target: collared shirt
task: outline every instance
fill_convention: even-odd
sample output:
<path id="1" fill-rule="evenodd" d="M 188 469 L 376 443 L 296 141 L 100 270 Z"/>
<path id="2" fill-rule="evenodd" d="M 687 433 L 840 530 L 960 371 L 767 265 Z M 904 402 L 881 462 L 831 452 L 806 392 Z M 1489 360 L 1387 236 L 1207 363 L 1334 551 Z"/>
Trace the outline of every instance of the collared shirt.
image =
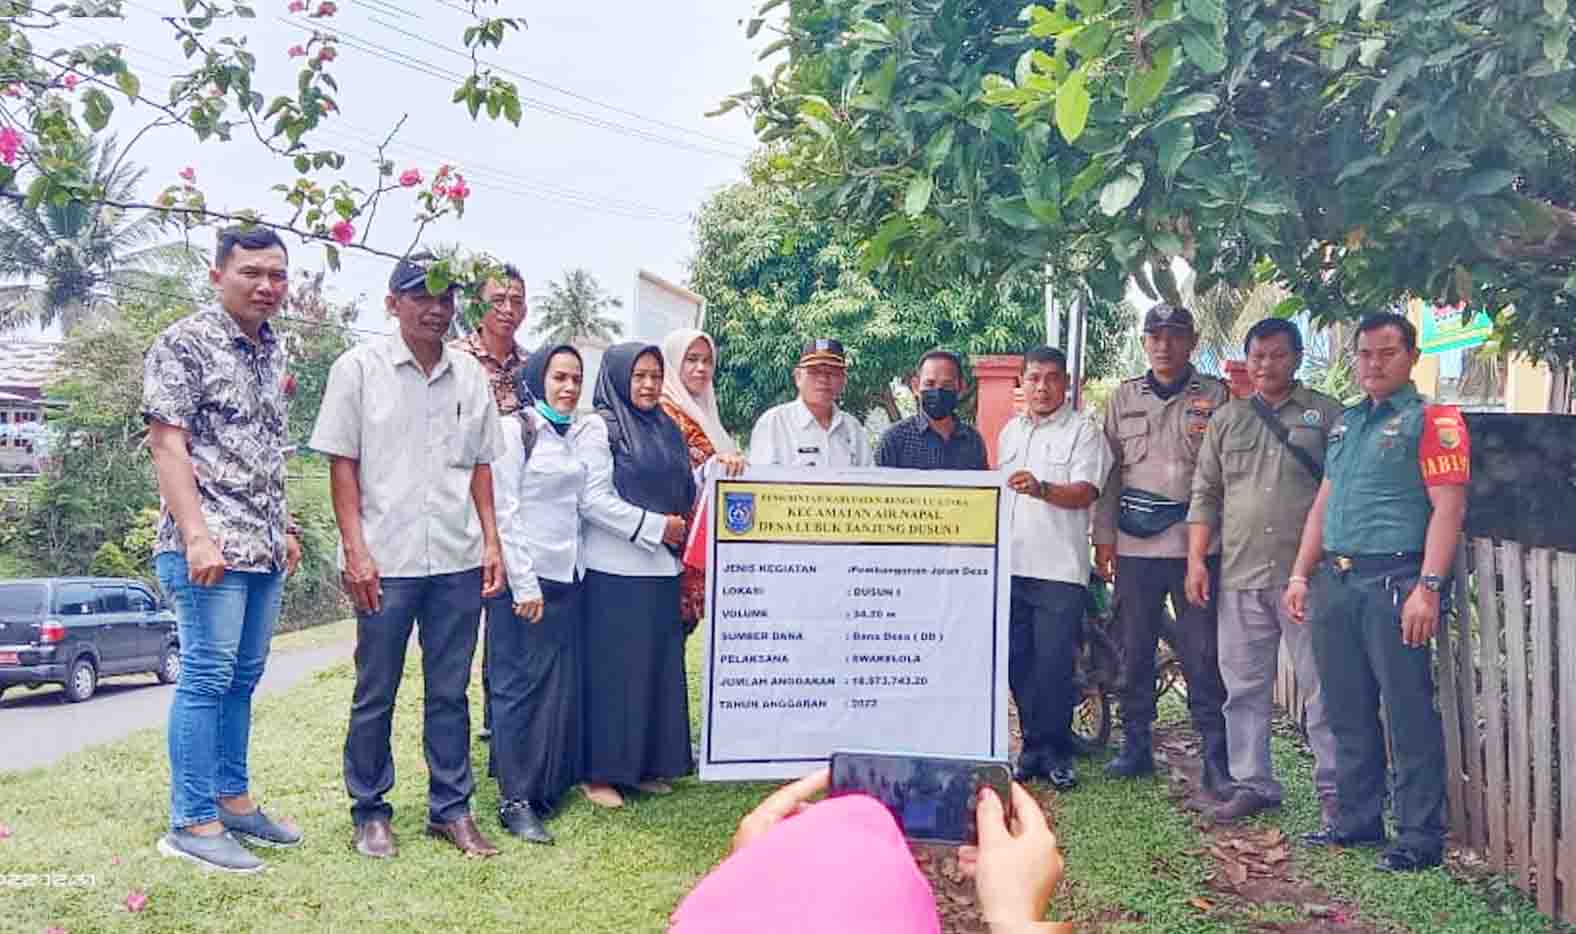
<path id="1" fill-rule="evenodd" d="M 562 437 L 539 413 L 527 410 L 501 420 L 502 455 L 492 465 L 496 515 L 509 584 L 515 603 L 541 599 L 540 579 L 572 584 L 585 569 L 580 514 L 587 487 L 587 468 L 577 449 L 591 419 L 577 419 Z M 530 458 L 525 457 L 520 419 L 530 419 L 536 431 Z"/>
<path id="2" fill-rule="evenodd" d="M 488 350 L 479 330 L 467 336 L 450 342 L 451 348 L 468 354 L 475 358 L 485 372 L 500 415 L 510 415 L 520 408 L 514 384 L 517 372 L 524 366 L 525 358 L 519 354 L 517 345 L 512 345 L 507 358 L 500 361 Z"/>
<path id="3" fill-rule="evenodd" d="M 918 414 L 891 425 L 882 436 L 875 458 L 877 466 L 918 469 L 988 470 L 988 457 L 983 436 L 973 427 L 956 418 L 951 436 L 943 439 L 924 414 Z"/>
<path id="4" fill-rule="evenodd" d="M 1276 589 L 1286 585 L 1307 516 L 1320 484 L 1270 430 L 1249 399 L 1233 399 L 1211 418 L 1200 449 L 1187 521 L 1219 530 L 1222 547 L 1221 587 L 1233 590 Z M 1340 419 L 1341 407 L 1335 399 L 1296 383 L 1287 398 L 1273 408 L 1290 440 L 1319 464 L 1323 464 L 1327 436 Z"/>
<path id="5" fill-rule="evenodd" d="M 873 463 L 869 439 L 862 425 L 850 414 L 836 407 L 829 427 L 824 428 L 800 398 L 771 408 L 759 418 L 752 431 L 749 453 L 751 463 L 757 465 L 854 467 L 870 467 Z"/>
<path id="6" fill-rule="evenodd" d="M 606 422 L 601 415 L 586 417 L 584 431 L 574 446 L 586 469 L 586 491 L 581 506 L 581 516 L 584 521 L 585 566 L 592 570 L 613 575 L 657 577 L 677 576 L 681 570 L 680 559 L 663 544 L 666 516 L 628 503 L 619 496 L 613 478 L 614 465 Z"/>
<path id="7" fill-rule="evenodd" d="M 483 369 L 470 356 L 445 350 L 430 374 L 424 372 L 399 333 L 355 346 L 334 362 L 309 446 L 325 454 L 356 460 L 361 496 L 361 517 L 365 543 L 382 577 L 421 577 L 470 570 L 480 566 L 482 546 L 480 522 L 469 490 L 475 466 L 492 462 L 501 448 L 499 418 Z"/>
<path id="8" fill-rule="evenodd" d="M 1166 399 L 1160 399 L 1147 376 L 1121 382 L 1107 404 L 1103 428 L 1115 459 L 1113 474 L 1104 487 L 1093 519 L 1093 541 L 1097 544 L 1116 544 L 1119 555 L 1160 558 L 1181 558 L 1187 555 L 1187 522 L 1179 522 L 1154 537 L 1140 538 L 1119 531 L 1118 522 L 1120 497 L 1125 489 L 1142 490 L 1186 505 L 1191 499 L 1194 467 L 1205 431 L 1214 412 L 1228 401 L 1230 394 L 1224 381 L 1190 369 L 1185 388 Z M 1210 550 L 1218 551 L 1218 542 Z"/>
<path id="9" fill-rule="evenodd" d="M 1037 480 L 1053 484 L 1089 483 L 1098 492 L 1110 472 L 1111 451 L 1098 426 L 1066 403 L 1049 416 L 1037 418 L 1027 415 L 1015 416 L 1004 426 L 998 438 L 998 468 L 1007 477 L 1020 470 L 1029 470 Z M 1089 530 L 1091 509 L 1067 509 L 1039 499 L 1007 491 L 1012 534 L 1012 575 L 1082 585 L 1087 584 L 1091 565 Z"/>
<path id="10" fill-rule="evenodd" d="M 1423 552 L 1433 505 L 1426 491 L 1429 486 L 1466 485 L 1470 479 L 1470 444 L 1465 423 L 1454 406 L 1428 404 L 1410 382 L 1377 406 L 1370 397 L 1343 411 L 1341 422 L 1330 435 L 1326 461 L 1331 490 L 1327 499 L 1323 530 L 1323 546 L 1326 551 L 1345 555 Z"/>
<path id="11" fill-rule="evenodd" d="M 269 572 L 285 568 L 286 493 L 285 484 L 286 403 L 282 388 L 284 361 L 274 331 L 264 322 L 255 344 L 223 308 L 214 304 L 173 324 L 155 339 L 144 360 L 143 418 L 185 430 L 202 513 L 229 570 Z M 185 554 L 184 540 L 163 498 L 154 552 Z"/>

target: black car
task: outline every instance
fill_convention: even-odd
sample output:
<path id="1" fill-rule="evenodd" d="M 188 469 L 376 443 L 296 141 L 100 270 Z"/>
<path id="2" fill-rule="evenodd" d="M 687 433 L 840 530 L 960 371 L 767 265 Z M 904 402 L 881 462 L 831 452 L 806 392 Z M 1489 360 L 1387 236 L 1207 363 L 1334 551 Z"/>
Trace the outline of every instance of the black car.
<path id="1" fill-rule="evenodd" d="M 19 684 L 32 688 L 47 683 L 61 684 L 69 701 L 80 702 L 94 695 L 100 678 L 115 675 L 154 673 L 162 683 L 172 683 L 179 678 L 180 658 L 175 614 L 148 586 L 137 580 L 114 578 L 43 578 L 0 580 L 0 693 Z"/>

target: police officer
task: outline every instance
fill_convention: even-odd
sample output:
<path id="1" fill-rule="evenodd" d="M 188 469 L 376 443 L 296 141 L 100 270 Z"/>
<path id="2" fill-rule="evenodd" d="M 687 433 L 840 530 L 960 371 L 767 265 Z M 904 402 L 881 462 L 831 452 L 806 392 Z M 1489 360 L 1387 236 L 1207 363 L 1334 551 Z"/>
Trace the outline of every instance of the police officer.
<path id="1" fill-rule="evenodd" d="M 1160 303 L 1145 313 L 1142 338 L 1151 369 L 1142 377 L 1122 382 L 1107 406 L 1104 428 L 1116 461 L 1096 507 L 1092 538 L 1101 574 L 1110 578 L 1114 559 L 1119 628 L 1125 654 L 1121 697 L 1124 743 L 1120 756 L 1107 766 L 1108 775 L 1133 778 L 1153 771 L 1151 728 L 1155 715 L 1155 656 L 1166 597 L 1177 615 L 1173 640 L 1186 674 L 1191 718 L 1204 743 L 1203 785 L 1206 793 L 1222 801 L 1232 790 L 1222 705 L 1226 694 L 1219 669 L 1215 597 L 1219 592 L 1219 540 L 1212 541 L 1206 560 L 1209 599 L 1198 605 L 1188 602 L 1185 590 L 1188 548 L 1186 517 L 1195 466 L 1202 439 L 1212 416 L 1230 397 L 1224 381 L 1196 372 L 1189 359 L 1198 342 L 1194 320 L 1188 309 Z"/>
<path id="2" fill-rule="evenodd" d="M 1303 838 L 1309 845 L 1381 845 L 1386 841 L 1382 810 L 1386 787 L 1386 747 L 1379 705 L 1388 719 L 1395 775 L 1393 810 L 1400 838 L 1379 857 L 1380 870 L 1411 871 L 1440 864 L 1445 827 L 1444 746 L 1441 721 L 1435 705 L 1429 642 L 1439 626 L 1442 601 L 1465 511 L 1470 457 L 1467 430 L 1455 407 L 1428 404 L 1417 392 L 1409 375 L 1419 357 L 1414 326 L 1403 316 L 1387 312 L 1369 315 L 1358 325 L 1356 366 L 1366 398 L 1343 412 L 1341 423 L 1332 431 L 1326 457 L 1326 475 L 1307 521 L 1284 601 L 1293 620 L 1311 624 L 1313 649 L 1336 742 L 1338 805 L 1334 823 Z"/>

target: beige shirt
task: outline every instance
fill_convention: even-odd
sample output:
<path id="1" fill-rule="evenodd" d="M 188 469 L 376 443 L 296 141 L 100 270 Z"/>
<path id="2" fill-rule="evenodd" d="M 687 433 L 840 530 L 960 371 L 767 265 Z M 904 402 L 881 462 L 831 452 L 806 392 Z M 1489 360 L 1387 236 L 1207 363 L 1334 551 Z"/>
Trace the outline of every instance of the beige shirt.
<path id="1" fill-rule="evenodd" d="M 1194 478 L 1188 522 L 1203 524 L 1219 531 L 1222 544 L 1222 588 L 1236 590 L 1281 588 L 1286 584 L 1299 546 L 1302 529 L 1318 489 L 1318 482 L 1270 431 L 1249 400 L 1234 399 L 1218 410 L 1205 433 Z M 1328 433 L 1339 419 L 1343 408 L 1336 400 L 1298 384 L 1275 410 L 1291 441 L 1323 466 Z"/>
<path id="2" fill-rule="evenodd" d="M 1118 506 L 1123 489 L 1138 489 L 1185 504 L 1190 503 L 1194 468 L 1205 431 L 1215 412 L 1231 398 L 1223 380 L 1193 371 L 1183 389 L 1165 401 L 1153 393 L 1147 376 L 1121 382 L 1108 404 L 1103 427 L 1114 456 L 1114 466 L 1095 509 L 1092 538 L 1095 544 L 1115 544 L 1119 555 L 1136 557 L 1185 558 L 1187 554 L 1187 523 L 1182 520 L 1156 537 L 1136 538 L 1118 530 Z M 1210 551 L 1219 551 L 1219 542 L 1213 542 Z"/>
<path id="3" fill-rule="evenodd" d="M 758 419 L 752 432 L 749 449 L 750 463 L 757 465 L 854 467 L 869 467 L 874 465 L 870 441 L 864 427 L 850 414 L 836 407 L 829 427 L 823 428 L 802 400 L 796 399 L 770 409 Z"/>
<path id="4" fill-rule="evenodd" d="M 470 487 L 476 465 L 490 463 L 503 452 L 499 418 L 485 372 L 471 356 L 446 349 L 430 375 L 423 372 L 400 335 L 360 344 L 344 354 L 333 364 L 309 446 L 315 451 L 356 460 L 361 492 L 361 517 L 365 542 L 382 577 L 418 577 L 472 570 L 481 564 L 482 534 Z"/>
<path id="5" fill-rule="evenodd" d="M 1020 470 L 1029 470 L 1037 480 L 1053 484 L 1088 483 L 1098 491 L 1106 481 L 1111 461 L 1110 449 L 1098 426 L 1066 403 L 1051 415 L 1037 419 L 1027 415 L 1014 417 L 1003 428 L 998 438 L 998 469 L 1007 477 Z M 1088 581 L 1091 563 L 1089 534 L 1090 508 L 1070 509 L 1008 490 L 1007 494 L 1012 536 L 1012 575 L 1084 586 Z"/>

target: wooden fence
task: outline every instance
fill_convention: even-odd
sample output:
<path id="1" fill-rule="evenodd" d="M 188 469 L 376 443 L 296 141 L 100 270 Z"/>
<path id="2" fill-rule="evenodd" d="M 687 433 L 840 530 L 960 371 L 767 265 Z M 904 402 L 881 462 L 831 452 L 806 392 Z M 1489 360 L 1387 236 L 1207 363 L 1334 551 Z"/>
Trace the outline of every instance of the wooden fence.
<path id="1" fill-rule="evenodd" d="M 1576 554 L 1474 538 L 1458 552 L 1454 619 L 1439 632 L 1436 642 L 1436 679 L 1447 753 L 1448 818 L 1454 843 L 1479 854 L 1492 866 L 1535 897 L 1539 910 L 1550 917 L 1576 922 L 1576 694 L 1564 698 L 1561 674 L 1576 679 Z M 1302 704 L 1283 648 L 1276 701 L 1300 721 Z"/>

